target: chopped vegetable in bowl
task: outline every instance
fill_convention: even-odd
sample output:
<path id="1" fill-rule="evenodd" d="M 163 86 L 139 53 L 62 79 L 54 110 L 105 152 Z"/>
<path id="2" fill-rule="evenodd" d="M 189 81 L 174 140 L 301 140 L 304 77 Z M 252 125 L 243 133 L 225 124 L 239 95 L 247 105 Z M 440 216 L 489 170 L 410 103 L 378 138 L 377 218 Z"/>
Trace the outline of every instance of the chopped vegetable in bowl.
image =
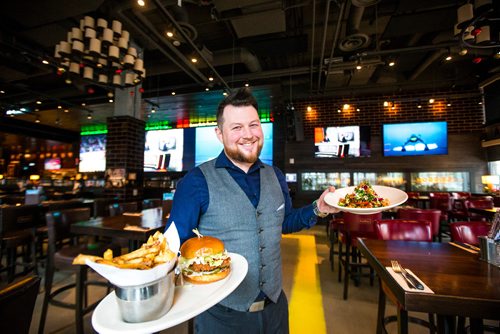
<path id="1" fill-rule="evenodd" d="M 357 208 L 377 208 L 387 206 L 389 205 L 389 200 L 379 197 L 370 184 L 366 181 L 362 181 L 359 185 L 354 188 L 354 193 L 348 194 L 343 198 L 339 199 L 338 205 L 342 207 Z"/>

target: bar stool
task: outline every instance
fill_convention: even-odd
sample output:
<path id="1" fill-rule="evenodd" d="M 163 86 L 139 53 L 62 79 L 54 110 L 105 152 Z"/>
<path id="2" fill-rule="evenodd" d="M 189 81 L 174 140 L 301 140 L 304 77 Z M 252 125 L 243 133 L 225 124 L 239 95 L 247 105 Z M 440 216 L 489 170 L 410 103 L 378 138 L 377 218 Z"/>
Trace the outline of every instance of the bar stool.
<path id="1" fill-rule="evenodd" d="M 341 280 L 343 266 L 344 279 L 343 298 L 345 301 L 348 297 L 349 277 L 356 270 L 356 279 L 359 280 L 363 268 L 369 268 L 370 285 L 373 285 L 374 272 L 368 263 L 363 263 L 361 256 L 357 247 L 357 238 L 369 238 L 376 239 L 373 224 L 374 221 L 382 218 L 382 213 L 377 213 L 369 215 L 360 215 L 344 212 L 343 215 L 343 224 L 339 226 L 338 233 L 339 247 L 338 254 L 339 258 L 338 271 L 339 271 L 338 275 L 339 283 Z M 346 247 L 344 253 L 343 248 L 344 243 Z"/>
<path id="2" fill-rule="evenodd" d="M 91 216 L 91 212 L 90 208 L 76 208 L 51 212 L 46 213 L 46 220 L 48 228 L 48 233 L 49 243 L 45 276 L 45 291 L 38 333 L 43 333 L 49 304 L 56 306 L 75 310 L 76 333 L 83 334 L 83 318 L 85 314 L 91 311 L 96 307 L 98 302 L 88 306 L 87 295 L 87 286 L 92 285 L 107 286 L 109 291 L 110 287 L 108 283 L 87 280 L 88 268 L 86 265 L 72 265 L 73 259 L 80 253 L 85 254 L 102 256 L 105 250 L 109 248 L 113 250 L 113 254 L 120 254 L 120 248 L 110 244 L 88 244 L 77 240 L 76 236 L 70 233 L 70 227 L 74 222 L 89 220 Z M 75 281 L 52 291 L 53 278 L 56 270 L 67 271 L 75 274 Z M 75 299 L 74 303 L 65 302 L 57 298 L 60 293 L 75 288 Z"/>

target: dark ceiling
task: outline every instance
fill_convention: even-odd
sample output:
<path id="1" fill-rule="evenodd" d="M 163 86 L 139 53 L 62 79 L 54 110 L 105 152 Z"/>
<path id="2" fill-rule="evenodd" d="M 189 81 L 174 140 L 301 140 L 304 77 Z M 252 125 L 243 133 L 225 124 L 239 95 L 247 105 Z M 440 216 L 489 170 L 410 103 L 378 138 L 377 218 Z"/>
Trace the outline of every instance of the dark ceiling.
<path id="1" fill-rule="evenodd" d="M 113 115 L 113 103 L 108 103 L 107 93 L 114 88 L 76 79 L 67 85 L 64 76 L 58 75 L 53 49 L 84 16 L 121 21 L 135 43 L 144 50 L 144 66 L 147 70 L 141 107 L 141 118 L 177 122 L 182 119 L 205 116 L 221 97 L 223 91 L 248 83 L 253 87 L 265 86 L 274 99 L 281 103 L 291 98 L 322 95 L 331 96 L 394 93 L 403 90 L 435 89 L 446 87 L 478 86 L 482 82 L 498 76 L 500 71 L 498 55 L 498 22 L 500 1 L 476 1 L 486 5 L 475 9 L 474 17 L 489 18 L 491 27 L 491 38 L 478 47 L 468 47 L 467 55 L 458 55 L 464 45 L 461 37 L 455 35 L 454 27 L 457 22 L 457 9 L 467 1 L 443 0 L 348 0 L 344 1 L 298 0 L 273 1 L 269 0 L 166 0 L 145 0 L 146 6 L 140 7 L 135 0 L 17 0 L 1 2 L 0 9 L 0 105 L 2 111 L 26 107 L 27 113 L 15 118 L 34 122 L 38 116 L 42 124 L 78 131 L 82 124 L 105 123 L 107 117 Z M 164 34 L 169 27 L 177 28 L 172 39 Z M 201 60 L 195 65 L 189 59 L 196 54 Z M 149 113 L 155 104 L 159 109 L 153 116 Z M 449 52 L 454 57 L 449 61 L 443 60 Z M 394 67 L 387 66 L 390 60 L 396 61 Z M 93 115 L 91 121 L 86 117 L 91 110 Z M 48 65 L 42 64 L 43 59 L 50 60 Z M 213 83 L 207 79 L 214 75 Z M 473 63 L 479 56 L 482 61 Z"/>

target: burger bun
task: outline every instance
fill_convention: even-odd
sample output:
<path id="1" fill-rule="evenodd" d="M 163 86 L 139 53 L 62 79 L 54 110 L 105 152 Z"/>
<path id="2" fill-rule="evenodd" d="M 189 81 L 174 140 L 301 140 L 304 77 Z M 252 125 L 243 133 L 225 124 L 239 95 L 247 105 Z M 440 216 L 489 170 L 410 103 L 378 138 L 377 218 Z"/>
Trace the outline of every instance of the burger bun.
<path id="1" fill-rule="evenodd" d="M 183 277 L 185 281 L 195 284 L 206 284 L 218 281 L 223 279 L 228 276 L 230 272 L 230 268 L 225 269 L 213 274 L 195 275 L 187 275 L 183 273 Z"/>

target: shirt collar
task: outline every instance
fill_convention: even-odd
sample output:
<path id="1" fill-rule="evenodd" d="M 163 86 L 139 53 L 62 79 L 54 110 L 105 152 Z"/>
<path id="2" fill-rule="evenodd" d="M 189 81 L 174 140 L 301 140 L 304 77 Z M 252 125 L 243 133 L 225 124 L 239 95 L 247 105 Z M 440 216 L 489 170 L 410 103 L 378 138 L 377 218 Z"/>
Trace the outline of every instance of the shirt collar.
<path id="1" fill-rule="evenodd" d="M 216 159 L 215 166 L 217 168 L 229 168 L 238 171 L 243 172 L 240 168 L 235 165 L 234 164 L 227 156 L 224 151 L 223 149 L 222 151 Z M 248 174 L 249 174 L 264 167 L 263 164 L 259 158 L 250 168 L 248 172 Z"/>

